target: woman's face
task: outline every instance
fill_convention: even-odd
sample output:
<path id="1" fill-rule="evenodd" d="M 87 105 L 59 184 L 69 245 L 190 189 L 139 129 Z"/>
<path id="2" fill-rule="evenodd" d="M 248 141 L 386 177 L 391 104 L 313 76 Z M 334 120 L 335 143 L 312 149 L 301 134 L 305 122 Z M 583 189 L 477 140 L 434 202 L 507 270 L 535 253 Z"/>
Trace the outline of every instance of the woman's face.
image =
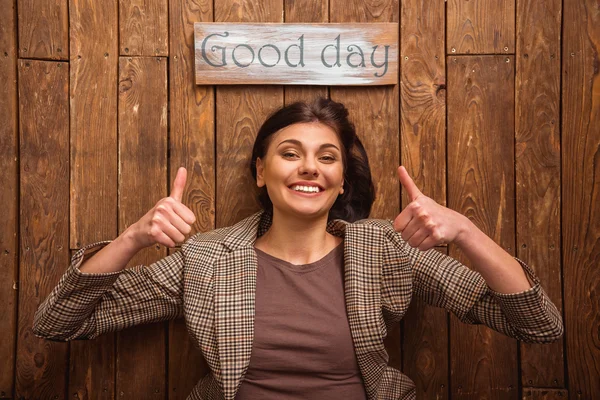
<path id="1" fill-rule="evenodd" d="M 320 217 L 327 216 L 336 199 L 343 191 L 343 176 L 342 147 L 337 135 L 331 128 L 319 123 L 298 123 L 286 127 L 273 135 L 264 159 L 258 158 L 256 162 L 257 174 L 257 185 L 261 187 L 265 186 L 274 208 L 274 212 L 306 217 Z"/>

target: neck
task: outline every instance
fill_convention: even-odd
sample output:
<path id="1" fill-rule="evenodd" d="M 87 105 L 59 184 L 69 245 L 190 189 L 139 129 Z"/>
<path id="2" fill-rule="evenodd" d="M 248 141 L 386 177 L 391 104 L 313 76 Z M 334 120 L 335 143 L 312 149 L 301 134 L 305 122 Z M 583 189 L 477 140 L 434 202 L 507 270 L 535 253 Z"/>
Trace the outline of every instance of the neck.
<path id="1" fill-rule="evenodd" d="M 341 238 L 337 238 L 326 231 L 327 221 L 327 215 L 316 218 L 312 218 L 302 217 L 281 213 L 274 209 L 273 212 L 272 224 L 267 232 L 256 241 L 255 246 L 259 249 L 279 258 L 294 264 L 306 264 L 314 262 L 318 260 L 328 253 L 334 247 L 341 242 Z"/>

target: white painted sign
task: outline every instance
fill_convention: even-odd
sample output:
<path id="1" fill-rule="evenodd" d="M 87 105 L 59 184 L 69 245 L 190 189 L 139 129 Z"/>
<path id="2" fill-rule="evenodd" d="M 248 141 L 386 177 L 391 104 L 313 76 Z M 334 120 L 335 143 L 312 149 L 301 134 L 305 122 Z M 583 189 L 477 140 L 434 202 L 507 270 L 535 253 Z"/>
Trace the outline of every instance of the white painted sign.
<path id="1" fill-rule="evenodd" d="M 315 85 L 385 85 L 398 83 L 398 23 L 306 24 L 252 23 L 237 24 L 227 23 L 195 23 L 195 69 L 196 85 L 257 84 Z"/>

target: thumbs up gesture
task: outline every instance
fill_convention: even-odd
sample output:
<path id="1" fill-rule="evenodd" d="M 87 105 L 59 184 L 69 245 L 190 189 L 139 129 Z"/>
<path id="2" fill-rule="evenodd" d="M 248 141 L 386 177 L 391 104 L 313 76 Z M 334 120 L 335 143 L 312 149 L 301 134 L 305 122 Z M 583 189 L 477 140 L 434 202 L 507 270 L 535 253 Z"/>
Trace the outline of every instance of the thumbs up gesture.
<path id="1" fill-rule="evenodd" d="M 443 206 L 421 193 L 416 185 L 404 167 L 400 166 L 397 171 L 403 189 L 407 191 L 410 202 L 395 219 L 393 224 L 394 228 L 410 246 L 425 251 L 437 245 L 448 244 L 457 241 L 459 237 L 467 228 L 467 218 L 459 213 Z"/>
<path id="2" fill-rule="evenodd" d="M 191 226 L 196 219 L 192 211 L 181 202 L 187 176 L 187 170 L 183 167 L 179 168 L 169 196 L 158 201 L 154 207 L 149 211 L 138 221 L 130 227 L 133 232 L 133 238 L 140 249 L 158 243 L 168 247 L 175 247 L 177 243 L 182 243 L 185 239 L 185 235 L 189 234 L 191 230 Z"/>

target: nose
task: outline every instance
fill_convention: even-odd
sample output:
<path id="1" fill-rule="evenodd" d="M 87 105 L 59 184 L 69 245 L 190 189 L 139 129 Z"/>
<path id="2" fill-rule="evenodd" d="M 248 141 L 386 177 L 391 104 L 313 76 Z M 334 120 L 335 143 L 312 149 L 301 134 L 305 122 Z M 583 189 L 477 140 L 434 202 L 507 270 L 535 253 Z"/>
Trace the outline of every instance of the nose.
<path id="1" fill-rule="evenodd" d="M 319 172 L 315 162 L 309 158 L 305 158 L 303 163 L 300 165 L 299 170 L 299 174 L 302 175 L 314 175 L 312 176 L 317 177 L 319 176 Z"/>

